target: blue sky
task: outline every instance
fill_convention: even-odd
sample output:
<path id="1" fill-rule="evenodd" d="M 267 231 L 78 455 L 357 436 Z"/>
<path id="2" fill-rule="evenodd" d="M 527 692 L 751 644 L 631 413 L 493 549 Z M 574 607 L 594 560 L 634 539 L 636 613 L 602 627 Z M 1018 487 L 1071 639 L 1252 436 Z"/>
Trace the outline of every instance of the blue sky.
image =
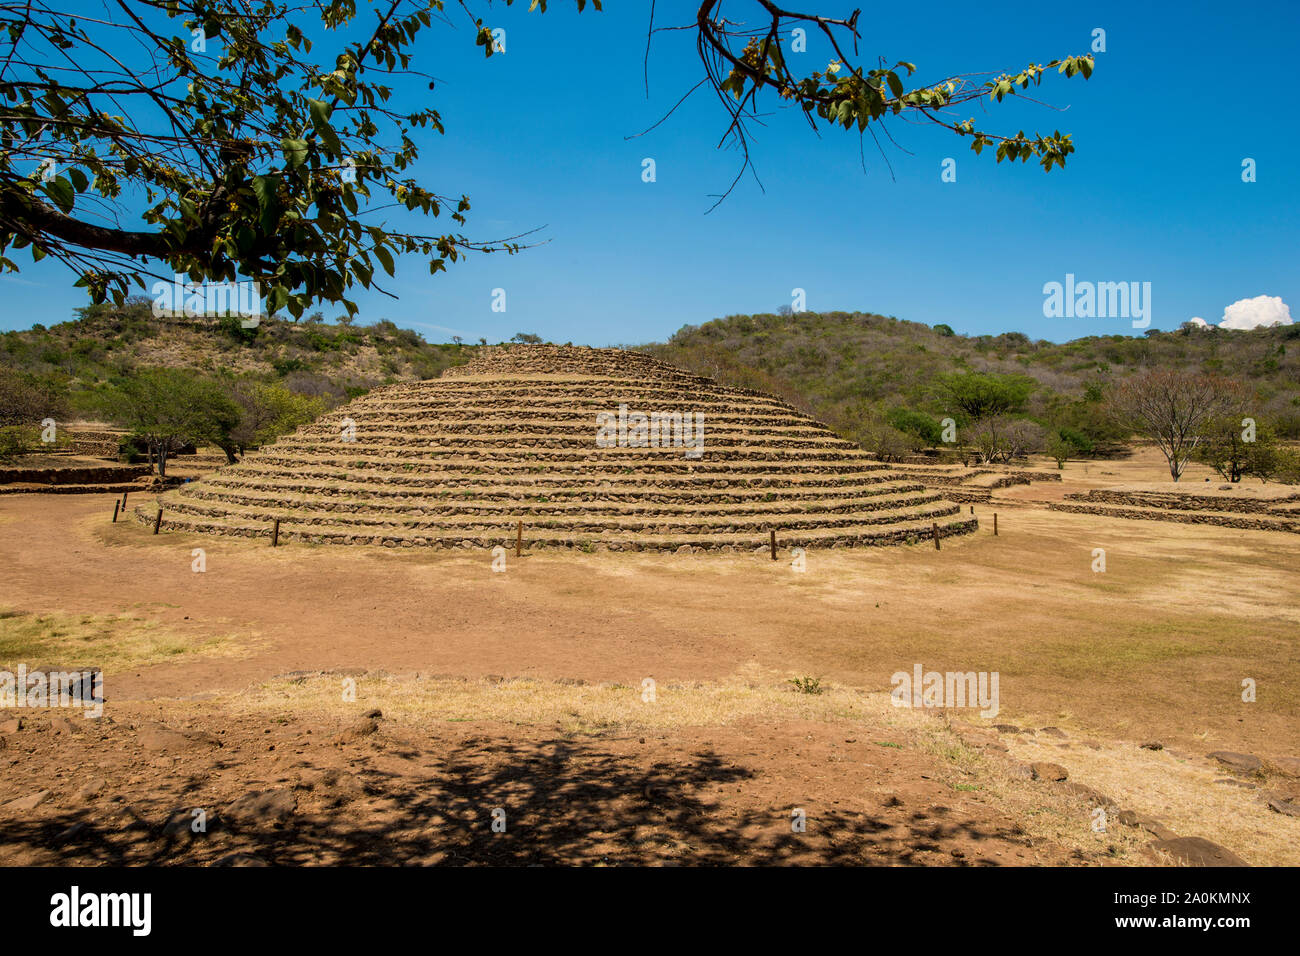
<path id="1" fill-rule="evenodd" d="M 1300 217 L 1295 110 L 1286 106 L 1300 33 L 1300 7 L 1292 3 L 1225 4 L 937 4 L 864 13 L 863 53 L 916 62 L 922 83 L 971 71 L 1016 71 L 1029 63 L 1089 52 L 1095 27 L 1107 31 L 1092 79 L 1048 76 L 1037 95 L 1057 109 L 1010 101 L 963 111 L 993 133 L 1070 131 L 1077 149 L 1064 170 L 997 162 L 941 130 L 893 120 L 889 128 L 902 149 L 885 146 L 892 173 L 868 137 L 862 171 L 857 134 L 826 128 L 814 136 L 793 111 L 772 114 L 751 147 L 763 192 L 748 175 L 720 207 L 705 213 L 738 171 L 738 154 L 715 148 L 727 122 L 721 105 L 703 90 L 648 136 L 627 139 L 653 124 L 702 75 L 691 32 L 659 33 L 652 43 L 647 101 L 642 70 L 649 0 L 607 0 L 605 12 L 577 14 L 570 2 L 554 0 L 547 15 L 529 14 L 523 1 L 489 8 L 487 21 L 506 30 L 506 53 L 485 61 L 469 27 L 434 26 L 416 45 L 416 64 L 440 80 L 431 95 L 448 134 L 428 134 L 416 174 L 439 193 L 471 196 L 468 235 L 485 240 L 540 227 L 547 244 L 512 255 L 472 256 L 434 278 L 418 258 L 404 259 L 389 286 L 401 299 L 361 293 L 361 322 L 387 318 L 443 342 L 453 333 L 495 342 L 525 330 L 555 341 L 602 345 L 663 340 L 680 327 L 729 314 L 774 311 L 803 288 L 808 310 L 868 310 L 975 334 L 1013 331 L 1057 341 L 1088 334 L 1135 334 L 1126 318 L 1044 318 L 1043 285 L 1073 273 L 1079 281 L 1151 282 L 1152 327 L 1169 329 L 1196 315 L 1215 323 L 1235 300 L 1268 294 L 1300 306 L 1296 227 Z M 4 330 L 64 320 L 86 299 L 56 263 L 32 264 L 21 251 L 22 276 L 4 278 Z M 660 1 L 657 16 L 663 26 L 690 22 L 695 3 Z M 822 69 L 830 57 L 816 41 L 791 61 Z M 816 0 L 817 11 L 843 16 L 854 4 Z M 941 182 L 941 163 L 956 159 L 957 182 Z M 655 159 L 657 182 L 642 182 L 642 159 Z M 1245 157 L 1257 162 L 1257 182 L 1241 182 Z M 491 311 L 496 288 L 506 290 L 506 312 Z"/>

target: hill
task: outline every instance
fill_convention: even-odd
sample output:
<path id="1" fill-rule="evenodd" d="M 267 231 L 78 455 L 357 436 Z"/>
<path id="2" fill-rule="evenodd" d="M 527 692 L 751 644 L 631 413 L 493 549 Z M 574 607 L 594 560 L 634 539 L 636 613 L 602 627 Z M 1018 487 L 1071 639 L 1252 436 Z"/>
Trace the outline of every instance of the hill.
<path id="1" fill-rule="evenodd" d="M 640 352 L 729 385 L 772 393 L 840 433 L 889 458 L 935 443 L 941 419 L 954 413 L 943 386 L 956 373 L 988 373 L 1025 394 L 1014 415 L 1034 431 L 1024 433 L 1028 448 L 1047 448 L 1054 435 L 1067 436 L 1075 452 L 1094 453 L 1117 447 L 1129 434 L 1108 415 L 1106 399 L 1117 383 L 1141 368 L 1159 367 L 1219 374 L 1247 385 L 1252 414 L 1277 437 L 1300 440 L 1300 325 L 1241 331 L 1188 328 L 1172 332 L 1086 337 L 1063 343 L 1035 341 L 1018 332 L 973 337 L 869 312 L 736 315 L 682 328 L 667 342 L 639 346 Z M 274 319 L 247 330 L 237 321 L 154 317 L 148 300 L 136 298 L 123 305 L 82 308 L 75 320 L 0 335 L 0 369 L 21 372 L 30 394 L 58 396 L 57 417 L 114 419 L 114 392 L 149 369 L 180 369 L 216 383 L 247 406 L 248 385 L 275 388 L 313 403 L 260 434 L 267 439 L 308 418 L 317 404 L 326 410 L 379 386 L 435 379 L 446 369 L 468 363 L 482 346 L 433 343 L 384 319 L 365 327 L 324 322 L 319 314 L 295 323 Z"/>
<path id="2" fill-rule="evenodd" d="M 942 325 L 934 327 L 871 313 L 807 313 L 736 315 L 681 329 L 666 343 L 642 347 L 664 361 L 740 386 L 757 388 L 780 395 L 805 411 L 850 435 L 875 413 L 892 414 L 893 422 L 910 413 L 939 417 L 948 414 L 941 385 L 944 376 L 967 371 L 1026 377 L 1032 382 L 1023 415 L 1041 424 L 1078 429 L 1096 442 L 1125 437 L 1104 414 L 1104 401 L 1116 382 L 1142 368 L 1151 366 L 1212 373 L 1240 380 L 1252 391 L 1257 416 L 1285 438 L 1300 438 L 1300 324 L 1235 332 L 1215 328 L 1149 332 L 1143 336 L 1090 336 L 1059 344 L 1032 340 L 1017 331 L 994 336 L 963 336 Z"/>
<path id="3" fill-rule="evenodd" d="M 273 320 L 245 330 L 237 319 L 171 318 L 153 316 L 147 299 L 132 299 L 124 306 L 91 306 L 80 310 L 76 320 L 0 334 L 0 364 L 51 384 L 66 394 L 71 414 L 92 417 L 102 414 L 103 391 L 146 368 L 174 368 L 209 376 L 281 384 L 296 394 L 321 398 L 328 407 L 366 392 L 376 385 L 435 378 L 446 368 L 470 360 L 473 346 L 428 343 L 418 334 L 384 319 L 368 327 L 325 323 L 318 315 L 298 323 Z"/>

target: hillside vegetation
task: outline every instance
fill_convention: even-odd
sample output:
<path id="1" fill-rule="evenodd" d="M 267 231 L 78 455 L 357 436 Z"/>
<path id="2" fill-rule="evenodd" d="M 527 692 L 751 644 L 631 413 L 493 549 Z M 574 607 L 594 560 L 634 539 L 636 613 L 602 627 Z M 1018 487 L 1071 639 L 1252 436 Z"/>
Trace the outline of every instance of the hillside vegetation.
<path id="1" fill-rule="evenodd" d="M 1172 332 L 1152 331 L 1143 336 L 1091 336 L 1060 344 L 1031 340 L 1020 332 L 971 337 L 955 334 L 946 326 L 930 326 L 870 313 L 807 313 L 738 315 L 680 329 L 668 342 L 643 348 L 663 360 L 736 384 L 775 392 L 839 430 L 860 435 L 864 424 L 882 419 L 900 427 L 924 418 L 962 417 L 952 402 L 950 382 L 964 374 L 977 373 L 1028 386 L 1019 415 L 1052 433 L 1064 428 L 1093 446 L 1129 437 L 1108 412 L 1108 401 L 1119 381 L 1150 367 L 1235 378 L 1247 388 L 1251 413 L 1281 438 L 1300 439 L 1300 325 L 1243 331 L 1189 328 Z"/>
<path id="2" fill-rule="evenodd" d="M 680 329 L 669 341 L 639 347 L 653 356 L 722 382 L 775 394 L 886 459 L 940 446 L 956 456 L 1005 461 L 1033 450 L 1061 458 L 1114 451 L 1133 434 L 1132 423 L 1116 417 L 1113 399 L 1128 378 L 1156 368 L 1239 382 L 1240 402 L 1217 425 L 1230 445 L 1234 417 L 1253 416 L 1268 439 L 1300 440 L 1300 325 L 1243 331 L 1193 328 L 1135 336 L 1091 336 L 1060 344 L 1032 340 L 1020 333 L 968 337 L 942 325 L 933 327 L 870 313 L 806 313 L 732 316 Z M 148 299 L 135 299 L 122 306 L 90 306 L 69 322 L 0 334 L 0 396 L 19 396 L 0 425 L 23 426 L 29 444 L 32 424 L 45 416 L 106 420 L 142 433 L 147 420 L 159 450 L 190 432 L 233 455 L 269 440 L 380 384 L 434 379 L 449 367 L 469 362 L 479 346 L 431 343 L 385 319 L 368 326 L 325 322 L 318 313 L 296 323 L 274 318 L 246 330 L 237 319 L 165 318 L 153 316 Z M 961 431 L 956 439 L 943 436 L 943 423 L 952 418 Z M 184 390 L 165 374 L 167 370 L 189 373 Z M 537 335 L 518 333 L 513 341 L 540 342 Z"/>
<path id="3" fill-rule="evenodd" d="M 329 406 L 364 393 L 378 384 L 435 378 L 449 365 L 463 364 L 472 354 L 472 346 L 429 344 L 417 333 L 383 320 L 367 327 L 324 323 L 318 315 L 297 323 L 273 319 L 250 329 L 241 328 L 239 319 L 155 318 L 148 299 L 132 299 L 123 307 L 108 305 L 83 308 L 75 320 L 0 334 L 0 365 L 60 388 L 67 396 L 71 413 L 91 418 L 103 414 L 104 392 L 150 367 L 181 369 L 222 380 L 280 384 L 295 394 L 319 398 Z"/>

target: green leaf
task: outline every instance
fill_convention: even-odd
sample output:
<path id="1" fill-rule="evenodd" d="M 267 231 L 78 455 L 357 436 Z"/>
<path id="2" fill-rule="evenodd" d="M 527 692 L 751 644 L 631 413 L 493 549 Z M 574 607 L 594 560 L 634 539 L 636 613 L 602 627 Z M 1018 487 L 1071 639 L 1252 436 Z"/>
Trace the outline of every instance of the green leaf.
<path id="1" fill-rule="evenodd" d="M 268 314 L 272 314 L 284 305 L 289 299 L 289 291 L 280 285 L 272 287 L 266 298 L 267 308 Z"/>
<path id="2" fill-rule="evenodd" d="M 72 184 L 60 175 L 43 183 L 41 188 L 53 201 L 58 208 L 65 214 L 70 213 L 74 205 L 75 195 Z"/>
<path id="3" fill-rule="evenodd" d="M 254 192 L 258 199 L 260 211 L 259 226 L 264 233 L 273 233 L 280 219 L 280 211 L 276 178 L 271 176 L 256 176 L 253 180 L 253 186 Z"/>
<path id="4" fill-rule="evenodd" d="M 252 181 L 252 188 L 258 200 L 260 209 L 265 209 L 275 198 L 276 182 L 273 177 L 259 175 L 254 177 Z"/>
<path id="5" fill-rule="evenodd" d="M 324 143 L 328 151 L 335 156 L 342 156 L 341 144 L 337 134 L 329 122 L 329 117 L 332 109 L 328 103 L 314 99 L 308 99 L 313 127 Z"/>
<path id="6" fill-rule="evenodd" d="M 291 169 L 296 169 L 305 163 L 308 157 L 308 145 L 305 140 L 287 137 L 280 140 L 287 165 Z"/>
<path id="7" fill-rule="evenodd" d="M 394 262 L 391 254 L 385 246 L 381 245 L 376 245 L 373 250 L 389 277 L 394 276 Z"/>

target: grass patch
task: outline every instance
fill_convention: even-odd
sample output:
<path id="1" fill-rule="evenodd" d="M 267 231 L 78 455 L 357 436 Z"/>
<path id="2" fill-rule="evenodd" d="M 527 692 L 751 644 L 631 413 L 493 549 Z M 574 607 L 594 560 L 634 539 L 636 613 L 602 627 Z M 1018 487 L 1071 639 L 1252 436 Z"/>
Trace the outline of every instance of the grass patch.
<path id="1" fill-rule="evenodd" d="M 566 733 L 606 733 L 618 731 L 659 730 L 690 726 L 720 726 L 752 718 L 836 722 L 847 719 L 875 726 L 911 725 L 925 718 L 892 706 L 888 695 L 826 685 L 816 696 L 794 692 L 782 683 L 757 684 L 737 679 L 706 683 L 658 684 L 654 701 L 643 701 L 641 688 L 614 684 L 578 685 L 523 678 L 501 681 L 386 677 L 360 677 L 356 687 L 356 700 L 382 709 L 386 716 L 407 723 L 481 721 L 556 727 Z M 321 675 L 297 679 L 272 681 L 250 691 L 229 695 L 229 707 L 247 712 L 331 715 L 355 712 L 356 702 L 344 702 L 342 676 Z"/>
<path id="2" fill-rule="evenodd" d="M 196 639 L 174 633 L 154 622 L 126 615 L 97 615 L 39 614 L 13 609 L 0 609 L 0 666 L 13 671 L 20 663 L 35 666 L 50 664 L 101 668 L 106 674 L 141 666 L 170 662 L 190 656 L 231 656 L 242 651 L 243 646 L 231 636 Z"/>
<path id="3" fill-rule="evenodd" d="M 808 676 L 801 677 L 788 680 L 787 683 L 791 684 L 799 693 L 811 695 L 819 695 L 823 693 L 825 689 L 820 678 Z"/>

